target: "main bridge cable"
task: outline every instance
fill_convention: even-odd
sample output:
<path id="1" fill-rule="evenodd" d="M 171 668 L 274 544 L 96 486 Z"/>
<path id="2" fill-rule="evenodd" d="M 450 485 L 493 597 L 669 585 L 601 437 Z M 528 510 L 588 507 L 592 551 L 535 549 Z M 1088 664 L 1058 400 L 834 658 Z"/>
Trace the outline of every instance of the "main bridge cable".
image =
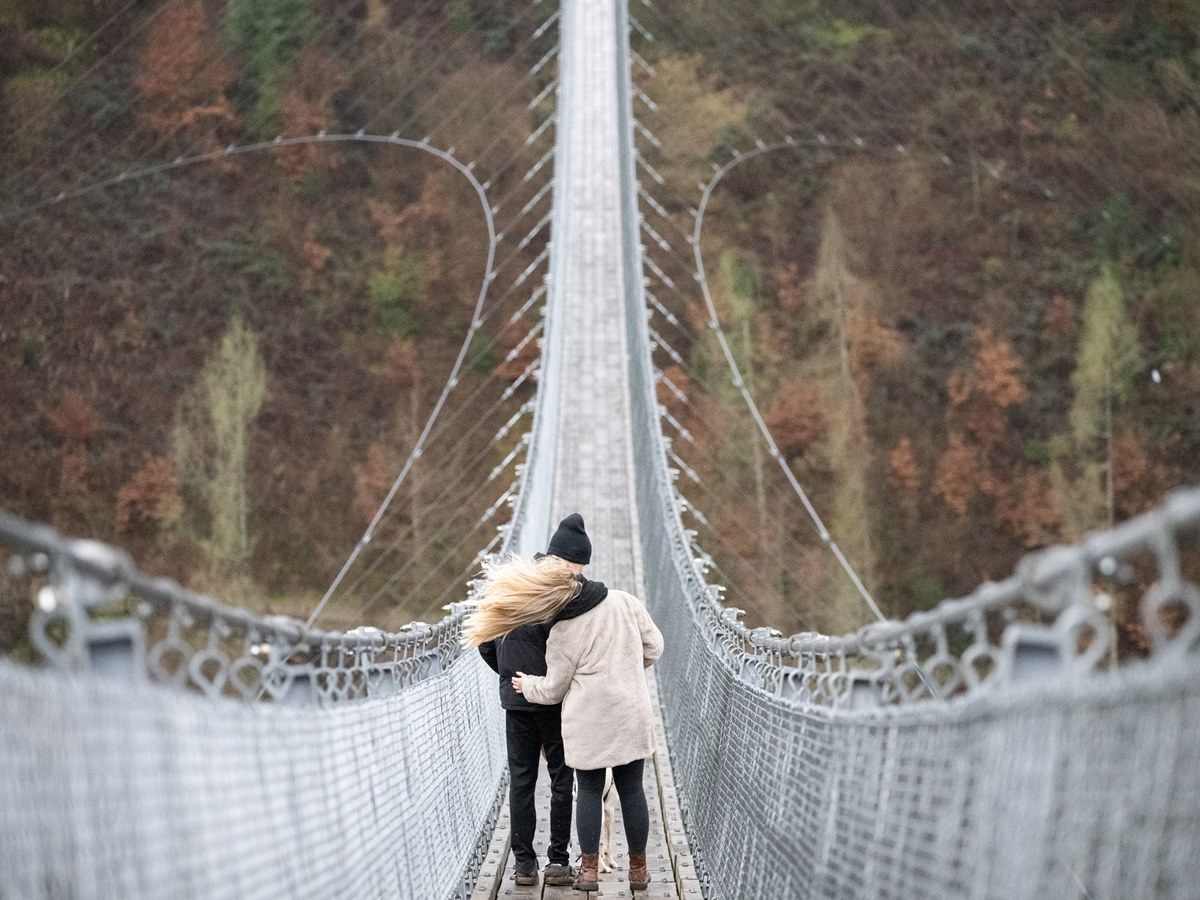
<path id="1" fill-rule="evenodd" d="M 764 440 L 816 527 L 821 540 L 827 545 L 867 605 L 878 620 L 886 622 L 886 618 L 828 530 L 774 440 L 745 383 L 718 318 L 705 271 L 700 240 L 705 212 L 714 190 L 727 173 L 742 163 L 765 153 L 785 149 L 794 149 L 803 145 L 829 147 L 844 143 L 821 139 L 801 142 L 789 136 L 785 141 L 766 144 L 760 141 L 754 149 L 746 151 L 736 151 L 733 159 L 716 168 L 715 174 L 703 188 L 701 202 L 695 213 L 695 229 L 689 240 L 692 244 L 695 261 L 694 275 L 700 285 L 709 316 L 709 324 L 717 338 L 727 363 L 733 375 L 734 384 L 746 403 Z M 860 139 L 855 139 L 852 145 L 861 149 L 865 145 Z M 900 143 L 894 148 L 904 155 L 907 151 Z M 674 251 L 669 245 L 665 248 L 674 259 Z M 1049 197 L 1050 192 L 1043 189 L 1041 193 Z M 663 242 L 657 239 L 655 243 L 661 247 Z M 668 216 L 664 220 L 675 224 Z M 949 162 L 944 154 L 941 161 Z"/>
<path id="2" fill-rule="evenodd" d="M 694 254 L 696 258 L 696 275 L 701 284 L 710 315 L 711 324 L 715 329 L 727 359 L 732 365 L 735 382 L 751 410 L 759 427 L 772 450 L 777 453 L 777 449 L 757 409 L 747 391 L 729 351 L 728 343 L 720 327 L 712 302 L 703 265 L 699 237 L 702 226 L 704 209 L 716 184 L 731 169 L 747 158 L 735 150 L 735 159 L 721 167 L 716 167 L 716 176 L 706 185 L 701 185 L 704 194 L 702 208 L 693 211 L 695 216 L 695 233 L 692 240 Z M 794 479 L 794 474 L 780 457 L 776 456 L 784 472 L 811 514 L 816 514 L 802 489 Z M 799 143 L 789 135 L 784 144 L 765 146 L 763 142 L 756 139 L 757 151 L 753 151 L 748 155 L 755 156 L 768 150 L 794 148 Z M 857 579 L 855 574 L 835 543 L 827 541 L 852 579 L 857 582 L 855 586 L 861 586 L 861 580 Z M 932 695 L 945 702 L 939 691 L 935 690 L 924 673 L 920 672 L 922 679 Z M 882 615 L 867 592 L 860 590 L 878 618 L 882 620 Z M 1046 198 L 1052 198 L 1055 194 L 1050 190 L 1043 187 L 1039 193 Z M 828 534 L 817 515 L 813 520 L 824 535 Z M 989 174 L 1000 181 L 1001 174 L 988 165 Z M 861 149 L 865 146 L 865 142 L 855 136 L 854 144 Z M 902 154 L 907 152 L 902 144 L 897 143 L 894 148 Z M 828 142 L 823 135 L 818 134 L 819 143 L 826 146 Z M 949 156 L 943 153 L 941 158 L 943 163 L 951 164 Z"/>
<path id="3" fill-rule="evenodd" d="M 695 277 L 701 288 L 709 316 L 709 324 L 717 337 L 727 364 L 733 375 L 733 382 L 746 404 L 772 456 L 780 467 L 816 527 L 821 540 L 831 551 L 841 567 L 878 621 L 888 621 L 870 593 L 835 541 L 780 451 L 747 387 L 719 321 L 705 272 L 700 242 L 704 213 L 713 190 L 726 173 L 745 160 L 762 154 L 766 148 L 777 149 L 794 146 L 792 142 L 765 144 L 760 143 L 754 150 L 736 157 L 719 168 L 712 179 L 704 186 L 701 201 L 695 216 L 695 229 L 691 241 L 695 258 Z M 639 217 L 640 228 L 645 226 Z"/>
<path id="4" fill-rule="evenodd" d="M 83 194 L 102 190 L 125 181 L 169 170 L 212 161 L 229 156 L 304 144 L 336 142 L 382 142 L 429 152 L 454 166 L 461 173 L 468 177 L 481 200 L 489 232 L 489 253 L 488 262 L 471 327 L 462 347 L 469 345 L 471 337 L 525 278 L 521 279 L 481 316 L 480 304 L 483 294 L 494 280 L 496 273 L 518 255 L 516 251 L 497 266 L 493 257 L 499 236 L 494 225 L 496 208 L 488 202 L 482 186 L 472 174 L 470 166 L 460 162 L 449 153 L 425 143 L 390 135 L 340 134 L 325 134 L 301 137 L 283 138 L 216 151 L 128 172 L 10 213 L 15 216 Z M 417 457 L 421 455 L 423 443 L 429 433 L 462 366 L 462 349 L 460 355 L 417 445 L 406 460 L 401 472 L 364 536 L 368 543 L 381 518 L 380 512 L 386 509 Z M 307 624 L 311 625 L 363 548 L 364 540 L 360 540 Z M 497 377 L 494 370 L 471 397 L 478 397 L 484 387 Z M 496 343 L 496 337 L 475 356 L 477 360 Z M 460 408 L 449 421 L 455 421 L 463 412 Z M 506 323 L 505 330 L 515 322 L 515 318 Z"/>
<path id="5" fill-rule="evenodd" d="M 437 402 L 419 437 L 398 475 L 365 531 L 306 623 L 309 627 L 320 614 L 364 549 L 370 542 L 377 527 L 416 460 L 423 454 L 426 441 L 450 393 L 457 384 L 459 375 L 473 336 L 480 328 L 483 318 L 483 305 L 495 273 L 495 256 L 498 240 L 494 216 L 483 186 L 473 174 L 470 167 L 455 160 L 456 166 L 460 172 L 469 176 L 469 180 L 485 210 L 489 239 L 486 273 L 478 295 L 471 323 L 454 364 Z M 510 255 L 509 261 L 517 255 L 519 250 Z M 523 277 L 518 279 L 518 283 L 525 281 Z M 527 275 L 531 266 L 524 271 Z"/>
<path id="6" fill-rule="evenodd" d="M 450 411 L 449 415 L 440 421 L 443 430 L 451 427 L 472 408 L 474 403 L 499 377 L 499 368 L 493 367 L 465 401 Z M 478 362 L 495 346 L 501 336 L 513 327 L 545 292 L 544 286 L 535 290 L 529 299 L 502 326 L 499 332 L 478 348 L 471 362 Z M 478 319 L 477 334 L 487 321 L 503 307 L 504 303 L 528 278 L 544 258 L 544 253 L 517 276 L 513 285 L 486 307 Z M 482 416 L 477 416 L 471 426 L 445 453 L 455 453 L 510 397 L 513 385 Z M 352 595 L 360 584 L 403 542 L 405 535 L 400 535 L 390 543 L 374 561 L 342 595 Z M 537 334 L 541 327 L 539 322 L 507 356 L 505 361 L 511 361 L 515 354 Z M 489 280 L 495 283 L 495 276 L 519 254 L 515 252 L 501 262 L 493 265 Z M 469 470 L 468 466 L 452 484 L 456 486 Z M 433 503 L 448 495 L 448 487 Z M 382 522 L 382 518 L 374 524 L 376 531 Z M 497 233 L 497 244 L 503 234 Z M 487 452 L 486 447 L 476 462 Z M 430 449 L 428 444 L 420 456 Z"/>
<path id="7" fill-rule="evenodd" d="M 217 159 L 222 156 L 272 148 L 324 142 L 388 143 L 429 153 L 451 166 L 465 178 L 474 190 L 482 208 L 488 235 L 488 247 L 484 274 L 474 307 L 473 316 L 448 378 L 410 454 L 368 527 L 317 606 L 305 623 L 305 630 L 311 628 L 335 589 L 370 540 L 376 526 L 417 458 L 452 389 L 457 383 L 462 364 L 478 326 L 483 304 L 491 283 L 491 274 L 496 252 L 496 232 L 494 218 L 486 194 L 471 169 L 447 152 L 418 141 L 392 136 L 357 135 L 325 135 L 314 138 L 287 138 L 229 149 L 195 157 L 182 163 L 173 163 L 152 167 L 150 171 L 165 171 L 173 166 Z M 120 175 L 107 183 L 112 184 L 124 180 Z"/>
<path id="8" fill-rule="evenodd" d="M 545 292 L 545 287 L 535 290 L 530 298 L 501 326 L 500 331 L 479 348 L 470 362 L 479 363 L 496 344 L 501 336 L 513 327 Z M 443 429 L 450 428 L 471 408 L 473 404 L 493 382 L 499 379 L 499 368 L 493 367 L 468 398 L 457 406 L 442 423 Z M 536 267 L 545 261 L 543 254 L 518 276 L 517 280 L 498 298 L 493 301 L 480 317 L 478 331 L 528 277 Z M 450 450 L 457 450 L 464 442 L 508 397 L 511 386 L 484 416 L 478 417 L 465 435 L 460 437 Z M 378 557 L 367 572 L 360 576 L 346 593 L 352 593 L 365 575 L 374 570 L 383 560 Z M 383 557 L 397 548 L 403 538 L 397 538 L 383 552 Z M 505 361 L 511 361 L 514 355 L 511 351 Z M 498 271 L 504 263 L 492 270 Z"/>
<path id="9" fill-rule="evenodd" d="M 700 241 L 704 213 L 713 191 L 726 174 L 742 162 L 773 150 L 794 149 L 802 143 L 789 136 L 783 142 L 765 143 L 758 140 L 755 149 L 744 152 L 734 150 L 735 158 L 716 168 L 715 176 L 705 185 L 701 185 L 703 192 L 700 206 L 695 212 L 695 231 L 689 239 L 695 258 L 695 278 L 700 284 L 709 314 L 709 324 L 716 334 L 724 355 L 734 377 L 734 383 L 745 401 L 771 452 L 814 523 L 823 542 L 827 544 L 877 619 L 886 620 L 873 598 L 836 543 L 778 448 L 746 386 L 718 319 L 704 269 Z M 804 141 L 805 144 L 829 147 L 838 142 L 830 142 L 822 137 L 816 141 Z M 897 142 L 894 149 L 903 154 L 908 154 L 903 145 Z M 866 143 L 855 137 L 853 145 L 861 149 Z M 674 259 L 675 254 L 669 244 L 665 248 Z M 674 227 L 674 222 L 668 217 L 663 218 Z M 663 241 L 656 238 L 655 243 L 662 247 Z M 943 153 L 942 162 L 949 162 Z M 655 232 L 651 237 L 660 238 Z"/>
<path id="10" fill-rule="evenodd" d="M 505 298 L 511 295 L 513 291 L 523 283 L 545 254 L 543 253 L 528 267 L 519 276 L 513 286 L 495 303 L 484 314 L 477 316 L 473 323 L 476 332 L 487 317 L 495 310 L 499 308 Z M 520 254 L 528 244 L 531 237 L 535 235 L 541 228 L 542 222 L 532 227 L 530 232 L 522 240 L 517 248 L 502 262 L 498 265 L 492 264 L 488 280 L 494 280 L 497 273 Z M 314 614 L 319 614 L 320 610 L 326 605 L 329 599 L 336 590 L 340 582 L 361 551 L 364 544 L 361 539 L 350 559 L 346 563 L 339 575 L 330 586 Z M 351 588 L 349 593 L 353 593 L 362 580 L 378 567 L 390 552 L 395 549 L 403 539 L 403 535 L 391 543 L 381 556 L 377 557 L 376 561 L 366 572 L 362 573 Z M 419 445 L 413 448 L 415 455 L 410 455 L 401 474 L 401 481 L 417 458 L 424 450 Z M 368 541 L 380 523 L 382 517 L 378 512 L 364 537 Z M 482 385 L 478 386 L 471 399 L 478 396 L 487 385 L 497 377 L 494 370 Z M 515 221 L 518 221 L 533 208 L 533 204 L 527 204 Z M 503 236 L 503 232 L 495 232 L 493 227 L 493 244 L 497 244 Z M 395 496 L 392 490 L 381 508 L 380 513 L 390 504 L 391 497 Z M 514 316 L 501 331 L 506 330 L 516 321 L 519 316 Z M 451 421 L 456 421 L 458 416 L 462 414 L 462 408 L 452 416 Z M 491 205 L 491 210 L 493 214 L 499 209 L 500 204 Z M 476 356 L 477 360 L 489 348 L 485 348 Z M 507 391 L 501 403 L 510 395 Z M 494 345 L 496 339 L 493 339 L 488 347 Z M 528 308 L 528 302 L 521 312 Z M 468 164 L 468 168 L 472 168 L 472 164 Z M 479 186 L 486 190 L 484 185 Z M 398 488 L 398 484 L 393 486 Z M 460 439 L 459 444 L 463 443 Z"/>
<path id="11" fill-rule="evenodd" d="M 812 504 L 782 456 L 745 385 L 724 333 L 721 329 L 703 271 L 703 261 L 699 254 L 698 234 L 696 241 L 698 279 L 702 287 L 710 316 L 710 323 L 715 330 L 723 352 L 734 376 L 734 382 L 746 402 L 759 429 L 767 443 L 772 455 L 779 463 L 789 481 L 817 526 L 821 539 L 831 550 L 878 620 L 887 621 L 872 597 L 824 525 Z M 701 226 L 704 207 L 716 179 L 708 185 L 697 219 L 697 230 Z M 639 215 L 639 228 L 642 219 Z"/>
<path id="12" fill-rule="evenodd" d="M 749 410 L 772 458 L 776 461 L 810 517 L 822 542 L 828 547 L 851 582 L 878 621 L 888 621 L 869 591 L 832 536 L 775 441 L 748 389 L 720 322 L 705 271 L 701 243 L 704 216 L 713 191 L 726 174 L 742 162 L 763 154 L 769 149 L 756 149 L 725 163 L 705 186 L 696 214 L 692 243 L 697 277 L 709 316 L 709 325 L 717 338 L 728 366 L 733 376 L 733 383 Z M 791 148 L 791 144 L 775 145 L 773 149 Z"/>
<path id="13" fill-rule="evenodd" d="M 385 107 L 375 111 L 368 120 L 367 125 L 415 91 L 419 83 L 415 78 L 405 90 L 394 96 Z M 348 73 L 352 77 L 362 70 L 373 57 L 383 51 L 381 45 L 371 52 L 358 57 Z M 233 48 L 227 44 L 205 62 L 196 77 L 227 56 Z M 330 16 L 315 37 L 309 39 L 311 44 L 323 38 L 342 20 L 337 16 Z M 400 124 L 405 127 L 417 120 L 437 97 L 436 90 L 430 99 Z M 177 130 L 168 134 L 161 135 L 158 140 L 144 156 L 153 156 L 174 136 L 178 134 Z M 468 97 L 436 123 L 438 127 L 461 111 L 473 98 Z M 471 32 L 465 31 L 439 53 L 447 55 L 467 39 Z M 527 41 L 526 46 L 532 46 L 556 18 L 554 14 L 537 30 L 534 37 Z M 124 116 L 136 102 L 136 95 L 132 95 L 120 106 L 120 114 Z M 425 0 L 421 7 L 408 18 L 415 18 L 429 9 L 437 0 Z M 129 146 L 135 135 L 131 130 L 115 150 L 120 151 Z M 484 51 L 478 50 L 466 58 L 468 62 L 475 62 L 485 57 Z M 529 8 L 514 20 L 514 25 L 525 20 L 534 4 L 531 4 Z M 34 191 L 49 176 L 50 172 L 45 172 L 34 182 Z M 184 157 L 198 155 L 193 152 L 194 143 L 179 156 Z M 265 50 L 259 50 L 250 56 L 250 61 L 254 61 Z M 169 0 L 154 15 L 158 13 L 174 0 Z M 392 128 L 393 133 L 402 132 L 402 128 Z M 31 164 L 22 171 L 27 171 L 32 168 Z M 521 83 L 528 80 L 528 73 Z M 368 130 L 364 124 L 362 131 Z"/>

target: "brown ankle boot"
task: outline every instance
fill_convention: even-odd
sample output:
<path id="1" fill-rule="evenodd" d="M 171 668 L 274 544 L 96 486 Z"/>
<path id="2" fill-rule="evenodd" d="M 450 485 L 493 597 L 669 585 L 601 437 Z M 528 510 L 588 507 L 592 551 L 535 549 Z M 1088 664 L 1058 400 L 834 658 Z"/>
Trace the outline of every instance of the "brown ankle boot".
<path id="1" fill-rule="evenodd" d="M 584 853 L 581 858 L 580 868 L 573 886 L 575 890 L 586 891 L 595 891 L 599 889 L 598 878 L 599 853 L 590 854 Z"/>
<path id="2" fill-rule="evenodd" d="M 650 880 L 645 853 L 631 853 L 629 855 L 629 885 L 632 890 L 645 890 L 648 886 Z"/>

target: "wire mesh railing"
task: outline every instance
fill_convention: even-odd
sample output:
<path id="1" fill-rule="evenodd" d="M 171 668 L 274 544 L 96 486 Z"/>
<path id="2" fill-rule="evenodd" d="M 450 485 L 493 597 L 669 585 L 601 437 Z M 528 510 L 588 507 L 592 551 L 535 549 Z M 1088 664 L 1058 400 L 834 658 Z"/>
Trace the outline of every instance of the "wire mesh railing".
<path id="1" fill-rule="evenodd" d="M 461 897 L 469 892 L 494 827 L 506 778 L 499 711 L 491 700 L 492 674 L 459 644 L 465 603 L 437 624 L 415 622 L 392 634 L 365 627 L 346 633 L 306 628 L 295 619 L 253 615 L 140 573 L 125 554 L 97 542 L 66 540 L 49 528 L 0 514 L 0 545 L 12 553 L 3 587 L 7 603 L 26 601 L 36 607 L 29 625 L 31 641 L 45 665 L 36 669 L 0 660 L 0 718 L 23 727 L 6 727 L 0 740 L 0 896 L 162 896 L 182 889 L 188 896 L 249 897 L 302 892 L 310 896 Z"/>

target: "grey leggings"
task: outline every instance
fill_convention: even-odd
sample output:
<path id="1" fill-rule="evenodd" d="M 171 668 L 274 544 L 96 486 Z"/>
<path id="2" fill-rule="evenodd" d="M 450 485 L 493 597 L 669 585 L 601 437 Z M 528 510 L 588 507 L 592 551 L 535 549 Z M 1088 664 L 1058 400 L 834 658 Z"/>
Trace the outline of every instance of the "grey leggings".
<path id="1" fill-rule="evenodd" d="M 649 828 L 648 806 L 642 784 L 644 760 L 639 759 L 613 768 L 614 785 L 620 798 L 622 814 L 629 850 L 633 853 L 645 853 Z M 602 807 L 602 796 L 605 778 L 605 769 L 591 770 L 576 770 L 578 793 L 576 811 L 577 829 L 581 852 L 587 854 L 596 854 L 599 849 Z"/>

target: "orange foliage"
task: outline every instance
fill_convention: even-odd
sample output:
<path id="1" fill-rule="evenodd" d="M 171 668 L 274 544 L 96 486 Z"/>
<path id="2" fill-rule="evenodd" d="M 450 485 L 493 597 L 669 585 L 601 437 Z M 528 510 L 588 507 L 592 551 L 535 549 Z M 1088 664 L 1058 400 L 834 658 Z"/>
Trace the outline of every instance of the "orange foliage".
<path id="1" fill-rule="evenodd" d="M 932 489 L 958 517 L 965 516 L 972 500 L 981 493 L 989 482 L 984 476 L 982 462 L 977 449 L 965 443 L 961 434 L 952 433 L 946 450 L 938 464 Z"/>
<path id="2" fill-rule="evenodd" d="M 1021 362 L 1006 339 L 989 328 L 981 327 L 975 332 L 979 345 L 974 368 L 974 381 L 976 390 L 982 398 L 1002 409 L 1024 401 L 1029 397 L 1020 377 Z"/>
<path id="3" fill-rule="evenodd" d="M 311 135 L 327 128 L 333 120 L 333 97 L 348 84 L 349 78 L 343 67 L 321 47 L 313 47 L 304 53 L 298 61 L 293 77 L 288 81 L 289 89 L 280 100 L 280 112 L 284 133 L 291 136 Z M 281 149 L 277 157 L 280 167 L 290 175 L 301 176 L 320 168 L 333 169 L 338 167 L 342 160 L 336 145 L 315 142 L 299 144 Z"/>
<path id="4" fill-rule="evenodd" d="M 392 204 L 370 197 L 366 201 L 367 210 L 380 240 L 385 246 L 404 243 L 406 235 L 406 218 L 402 212 L 397 212 Z"/>
<path id="5" fill-rule="evenodd" d="M 1058 528 L 1061 522 L 1057 500 L 1048 473 L 1041 471 L 1028 471 L 1020 473 L 1008 481 L 1006 489 L 1001 491 L 997 499 L 995 514 L 998 522 L 1020 538 L 1027 549 L 1051 543 L 1058 538 Z"/>
<path id="6" fill-rule="evenodd" d="M 975 331 L 978 347 L 970 372 L 954 371 L 947 378 L 947 391 L 952 409 L 961 411 L 958 421 L 972 437 L 980 449 L 986 452 L 999 446 L 1010 430 L 1005 410 L 1009 407 L 1028 399 L 1028 393 L 1020 377 L 1021 361 L 1012 350 L 1008 341 L 989 328 L 981 327 Z"/>
<path id="7" fill-rule="evenodd" d="M 1132 428 L 1124 428 L 1114 438 L 1112 452 L 1112 477 L 1117 513 L 1122 518 L 1132 516 L 1145 511 L 1159 501 L 1171 484 L 1171 477 L 1165 466 L 1152 456 Z"/>
<path id="8" fill-rule="evenodd" d="M 775 396 L 773 404 L 765 420 L 781 452 L 788 457 L 802 455 L 814 442 L 826 435 L 827 423 L 821 399 L 807 384 L 799 380 L 792 380 L 781 385 Z"/>
<path id="9" fill-rule="evenodd" d="M 385 267 L 395 271 L 406 253 L 419 255 L 425 284 L 435 291 L 439 281 L 448 277 L 465 279 L 466 284 L 453 293 L 472 302 L 475 294 L 465 286 L 477 287 L 479 275 L 470 271 L 471 266 L 464 265 L 450 239 L 453 232 L 451 221 L 459 205 L 456 198 L 457 176 L 449 169 L 435 168 L 424 177 L 419 199 L 397 211 L 389 204 L 372 199 L 367 201 L 368 211 L 384 249 Z M 462 257 L 469 257 L 469 250 Z"/>
<path id="10" fill-rule="evenodd" d="M 1021 360 L 1014 353 L 1008 341 L 990 328 L 980 327 L 975 331 L 978 347 L 971 370 L 967 373 L 956 371 L 951 373 L 946 383 L 951 406 L 956 407 L 962 406 L 972 399 L 984 402 L 1002 410 L 1028 399 L 1028 392 L 1020 378 Z"/>
<path id="11" fill-rule="evenodd" d="M 975 405 L 968 413 L 966 419 L 966 429 L 980 446 L 984 448 L 991 448 L 997 446 L 1003 439 L 1008 430 L 1008 421 L 1002 408 L 994 404 L 982 402 Z"/>
<path id="12" fill-rule="evenodd" d="M 920 471 L 913 450 L 911 440 L 907 437 L 903 437 L 889 455 L 888 470 L 888 481 L 892 488 L 905 495 L 911 496 L 916 494 L 920 486 Z"/>
<path id="13" fill-rule="evenodd" d="M 142 466 L 118 491 L 116 502 L 115 523 L 117 530 L 122 533 L 128 533 L 138 526 L 169 527 L 179 521 L 183 512 L 183 505 L 175 472 L 170 462 L 165 458 L 146 454 Z"/>
<path id="14" fill-rule="evenodd" d="M 67 444 L 76 444 L 85 443 L 93 437 L 98 424 L 97 416 L 80 392 L 66 389 L 55 408 L 46 415 L 53 432 Z"/>
<path id="15" fill-rule="evenodd" d="M 232 107 L 224 94 L 233 78 L 233 72 L 210 37 L 207 19 L 202 2 L 189 2 L 181 5 L 168 6 L 152 25 L 141 51 L 135 85 L 143 101 L 141 116 L 150 127 L 164 133 L 183 129 L 193 131 L 211 130 L 234 119 Z"/>
<path id="16" fill-rule="evenodd" d="M 318 286 L 317 273 L 323 271 L 332 256 L 332 250 L 318 241 L 310 229 L 299 249 L 302 266 L 301 275 L 301 283 L 307 291 L 315 291 Z"/>
<path id="17" fill-rule="evenodd" d="M 947 379 L 947 389 L 950 405 L 953 409 L 962 406 L 971 396 L 973 384 L 963 372 L 957 370 L 951 372 Z"/>

